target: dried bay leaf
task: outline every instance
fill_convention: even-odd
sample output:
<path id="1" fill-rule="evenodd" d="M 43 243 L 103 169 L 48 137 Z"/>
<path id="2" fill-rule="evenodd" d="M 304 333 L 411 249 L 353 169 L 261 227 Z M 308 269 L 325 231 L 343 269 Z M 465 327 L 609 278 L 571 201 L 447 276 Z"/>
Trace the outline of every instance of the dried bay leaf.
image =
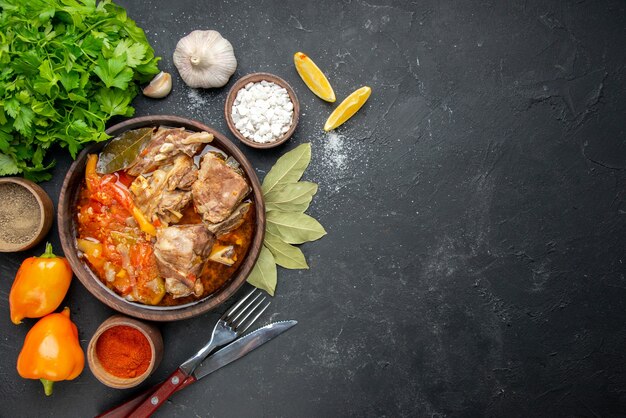
<path id="1" fill-rule="evenodd" d="M 264 195 L 267 211 L 276 210 L 287 212 L 305 212 L 318 189 L 317 184 L 309 182 L 297 182 L 276 187 L 270 192 Z"/>
<path id="2" fill-rule="evenodd" d="M 305 242 L 317 240 L 326 234 L 325 230 L 319 222 L 310 216 L 303 213 L 295 212 L 285 212 L 272 210 L 268 212 L 266 216 L 267 222 L 267 230 L 271 233 L 279 237 L 288 244 L 300 244 Z"/>
<path id="3" fill-rule="evenodd" d="M 263 245 L 260 252 L 259 257 L 253 269 L 247 279 L 247 282 L 253 286 L 266 291 L 273 297 L 277 282 L 277 270 L 275 261 L 273 256 L 269 249 L 268 249 Z"/>
<path id="4" fill-rule="evenodd" d="M 303 213 L 308 207 L 318 189 L 317 184 L 310 182 L 298 182 L 311 161 L 311 145 L 307 143 L 299 146 L 279 158 L 265 178 L 262 187 L 266 208 L 266 224 L 265 237 L 259 258 L 248 278 L 248 282 L 255 287 L 265 290 L 273 297 L 277 281 L 277 271 L 276 264 L 288 269 L 309 269 L 303 253 L 299 248 L 289 244 L 298 244 L 319 239 L 327 233 L 322 225 L 313 218 Z"/>
<path id="5" fill-rule="evenodd" d="M 110 141 L 102 150 L 98 159 L 97 170 L 98 174 L 106 174 L 125 169 L 130 165 L 141 152 L 152 138 L 153 128 L 143 128 L 127 131 Z"/>
<path id="6" fill-rule="evenodd" d="M 284 242 L 281 238 L 268 232 L 265 236 L 264 245 L 272 252 L 276 264 L 288 269 L 307 269 L 309 268 L 303 253 L 300 249 Z"/>
<path id="7" fill-rule="evenodd" d="M 263 193 L 266 194 L 283 184 L 293 183 L 298 181 L 310 163 L 311 157 L 311 143 L 306 143 L 300 145 L 279 158 L 270 171 L 265 177 L 262 186 Z"/>

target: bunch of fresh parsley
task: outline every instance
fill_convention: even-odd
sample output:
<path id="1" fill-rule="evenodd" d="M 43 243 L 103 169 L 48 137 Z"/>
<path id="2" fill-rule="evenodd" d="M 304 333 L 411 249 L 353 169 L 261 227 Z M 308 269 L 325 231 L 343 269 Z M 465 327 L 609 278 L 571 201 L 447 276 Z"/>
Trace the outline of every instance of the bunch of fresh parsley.
<path id="1" fill-rule="evenodd" d="M 0 0 L 0 176 L 22 173 L 27 178 L 37 181 L 50 179 L 49 169 L 55 164 L 44 157 L 53 143 L 68 149 L 73 158 L 86 142 L 106 140 L 105 123 L 114 115 L 132 116 L 135 110 L 129 105 L 138 92 L 137 81 L 146 82 L 159 72 L 157 65 L 158 60 L 147 40 L 143 30 L 127 17 L 125 10 L 109 1 L 83 0 Z"/>

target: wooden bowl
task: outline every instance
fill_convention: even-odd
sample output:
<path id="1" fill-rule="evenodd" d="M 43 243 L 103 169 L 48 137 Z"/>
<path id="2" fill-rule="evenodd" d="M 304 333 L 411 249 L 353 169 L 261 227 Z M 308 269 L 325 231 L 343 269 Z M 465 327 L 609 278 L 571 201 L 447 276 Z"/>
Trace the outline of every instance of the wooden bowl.
<path id="1" fill-rule="evenodd" d="M 243 143 L 251 147 L 261 149 L 273 148 L 287 141 L 293 134 L 297 126 L 299 119 L 300 106 L 296 95 L 293 89 L 286 81 L 279 77 L 269 73 L 253 73 L 240 78 L 231 88 L 225 101 L 225 116 L 227 124 L 231 132 Z M 232 119 L 232 106 L 240 89 L 251 82 L 253 83 L 263 81 L 263 80 L 274 83 L 286 89 L 293 104 L 293 114 L 292 123 L 288 131 L 276 140 L 271 142 L 265 143 L 256 142 L 243 136 L 236 127 Z"/>
<path id="2" fill-rule="evenodd" d="M 156 327 L 137 320 L 120 315 L 115 315 L 110 317 L 101 324 L 92 337 L 87 348 L 87 358 L 90 369 L 95 377 L 101 382 L 107 386 L 119 389 L 123 389 L 135 387 L 145 380 L 160 364 L 163 354 L 163 341 L 160 331 Z M 104 332 L 117 326 L 128 326 L 138 330 L 145 336 L 149 343 L 151 351 L 151 360 L 149 366 L 143 374 L 132 378 L 121 378 L 110 373 L 103 367 L 97 355 L 96 348 L 97 341 Z"/>
<path id="3" fill-rule="evenodd" d="M 114 138 L 125 131 L 145 127 L 162 125 L 172 127 L 183 127 L 192 131 L 206 131 L 214 135 L 212 145 L 224 151 L 238 161 L 246 175 L 252 188 L 251 196 L 255 203 L 255 231 L 245 259 L 230 279 L 217 291 L 205 298 L 188 304 L 168 307 L 150 306 L 128 301 L 124 299 L 105 286 L 78 255 L 76 244 L 76 225 L 74 213 L 80 187 L 83 182 L 86 161 L 88 153 L 97 153 L 103 148 L 104 143 L 94 144 L 81 152 L 67 173 L 60 193 L 58 213 L 58 221 L 60 238 L 65 255 L 70 263 L 75 274 L 82 283 L 97 299 L 118 312 L 141 319 L 156 321 L 172 321 L 190 318 L 212 310 L 227 300 L 243 285 L 256 262 L 263 242 L 265 227 L 265 209 L 261 185 L 252 166 L 237 146 L 217 131 L 199 122 L 180 117 L 159 115 L 134 118 L 112 126 L 106 132 Z"/>
<path id="4" fill-rule="evenodd" d="M 8 177 L 6 178 L 0 178 L 0 184 L 7 184 L 7 183 L 19 185 L 27 190 L 34 196 L 37 201 L 38 207 L 40 214 L 40 221 L 37 227 L 37 232 L 34 237 L 26 242 L 19 244 L 14 244 L 0 241 L 0 252 L 15 252 L 30 249 L 36 245 L 46 236 L 50 229 L 54 218 L 54 206 L 48 194 L 39 186 L 31 181 L 17 177 Z M 3 196 L 0 205 L 7 203 L 7 199 Z"/>

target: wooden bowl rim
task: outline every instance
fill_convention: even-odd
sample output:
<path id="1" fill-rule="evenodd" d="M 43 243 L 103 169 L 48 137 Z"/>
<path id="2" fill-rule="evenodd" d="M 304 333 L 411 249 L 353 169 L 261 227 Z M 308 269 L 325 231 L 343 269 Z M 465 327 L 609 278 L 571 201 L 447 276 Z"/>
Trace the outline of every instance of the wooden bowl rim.
<path id="1" fill-rule="evenodd" d="M 0 242 L 0 252 L 14 252 L 23 251 L 31 248 L 38 244 L 45 236 L 51 228 L 54 216 L 54 207 L 51 199 L 44 189 L 32 181 L 19 177 L 5 177 L 0 179 L 0 184 L 9 183 L 18 185 L 25 188 L 34 196 L 37 201 L 40 214 L 40 221 L 37 228 L 37 232 L 33 238 L 25 243 L 13 246 L 9 244 L 5 245 Z"/>
<path id="2" fill-rule="evenodd" d="M 244 76 L 238 79 L 230 89 L 225 102 L 224 112 L 227 125 L 232 134 L 243 143 L 253 148 L 262 149 L 274 148 L 284 143 L 292 137 L 298 125 L 300 109 L 299 101 L 294 90 L 288 82 L 274 74 L 262 72 L 256 72 Z M 287 132 L 276 140 L 272 142 L 262 143 L 251 140 L 242 135 L 236 127 L 232 119 L 231 110 L 238 91 L 250 82 L 258 82 L 263 80 L 275 83 L 286 89 L 293 104 L 293 113 L 292 124 Z"/>
<path id="3" fill-rule="evenodd" d="M 137 386 L 150 376 L 159 365 L 162 359 L 163 351 L 163 341 L 160 331 L 154 326 L 142 322 L 138 320 L 117 314 L 110 317 L 99 326 L 90 340 L 87 350 L 87 358 L 90 370 L 95 377 L 102 383 L 110 387 L 120 389 L 131 388 Z M 96 345 L 98 340 L 104 332 L 117 326 L 128 326 L 138 330 L 142 333 L 149 343 L 151 350 L 151 359 L 147 369 L 144 373 L 133 378 L 121 378 L 110 373 L 102 366 L 96 352 Z"/>
<path id="4" fill-rule="evenodd" d="M 155 321 L 173 321 L 191 318 L 212 310 L 234 295 L 245 282 L 259 256 L 265 232 L 265 207 L 260 183 L 252 165 L 235 144 L 215 129 L 197 121 L 181 117 L 168 115 L 155 115 L 133 118 L 117 124 L 106 130 L 107 134 L 114 137 L 125 131 L 148 126 L 162 126 L 183 127 L 193 130 L 211 132 L 214 136 L 214 144 L 235 158 L 241 165 L 252 187 L 251 197 L 255 200 L 255 232 L 245 259 L 233 276 L 215 292 L 203 299 L 179 306 L 163 307 L 143 305 L 125 300 L 103 284 L 85 263 L 78 257 L 73 215 L 66 219 L 65 213 L 70 213 L 77 196 L 68 196 L 71 180 L 79 174 L 81 179 L 88 153 L 99 152 L 106 142 L 93 144 L 83 150 L 69 168 L 61 189 L 57 218 L 59 227 L 59 234 L 63 250 L 76 276 L 92 295 L 109 307 L 119 312 L 139 319 Z"/>

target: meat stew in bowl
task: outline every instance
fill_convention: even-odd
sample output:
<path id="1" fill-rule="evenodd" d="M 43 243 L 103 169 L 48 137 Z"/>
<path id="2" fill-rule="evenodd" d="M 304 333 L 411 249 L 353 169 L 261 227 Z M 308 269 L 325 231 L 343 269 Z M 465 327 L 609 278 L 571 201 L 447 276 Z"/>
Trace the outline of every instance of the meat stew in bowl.
<path id="1" fill-rule="evenodd" d="M 236 160 L 211 144 L 214 136 L 207 132 L 192 132 L 185 129 L 160 126 L 156 128 L 144 128 L 112 140 L 99 154 L 88 155 L 84 181 L 80 188 L 75 210 L 76 240 L 79 255 L 103 284 L 127 301 L 154 306 L 177 306 L 203 299 L 222 287 L 237 271 L 248 251 L 255 231 L 255 202 L 250 196 L 250 182 Z"/>

